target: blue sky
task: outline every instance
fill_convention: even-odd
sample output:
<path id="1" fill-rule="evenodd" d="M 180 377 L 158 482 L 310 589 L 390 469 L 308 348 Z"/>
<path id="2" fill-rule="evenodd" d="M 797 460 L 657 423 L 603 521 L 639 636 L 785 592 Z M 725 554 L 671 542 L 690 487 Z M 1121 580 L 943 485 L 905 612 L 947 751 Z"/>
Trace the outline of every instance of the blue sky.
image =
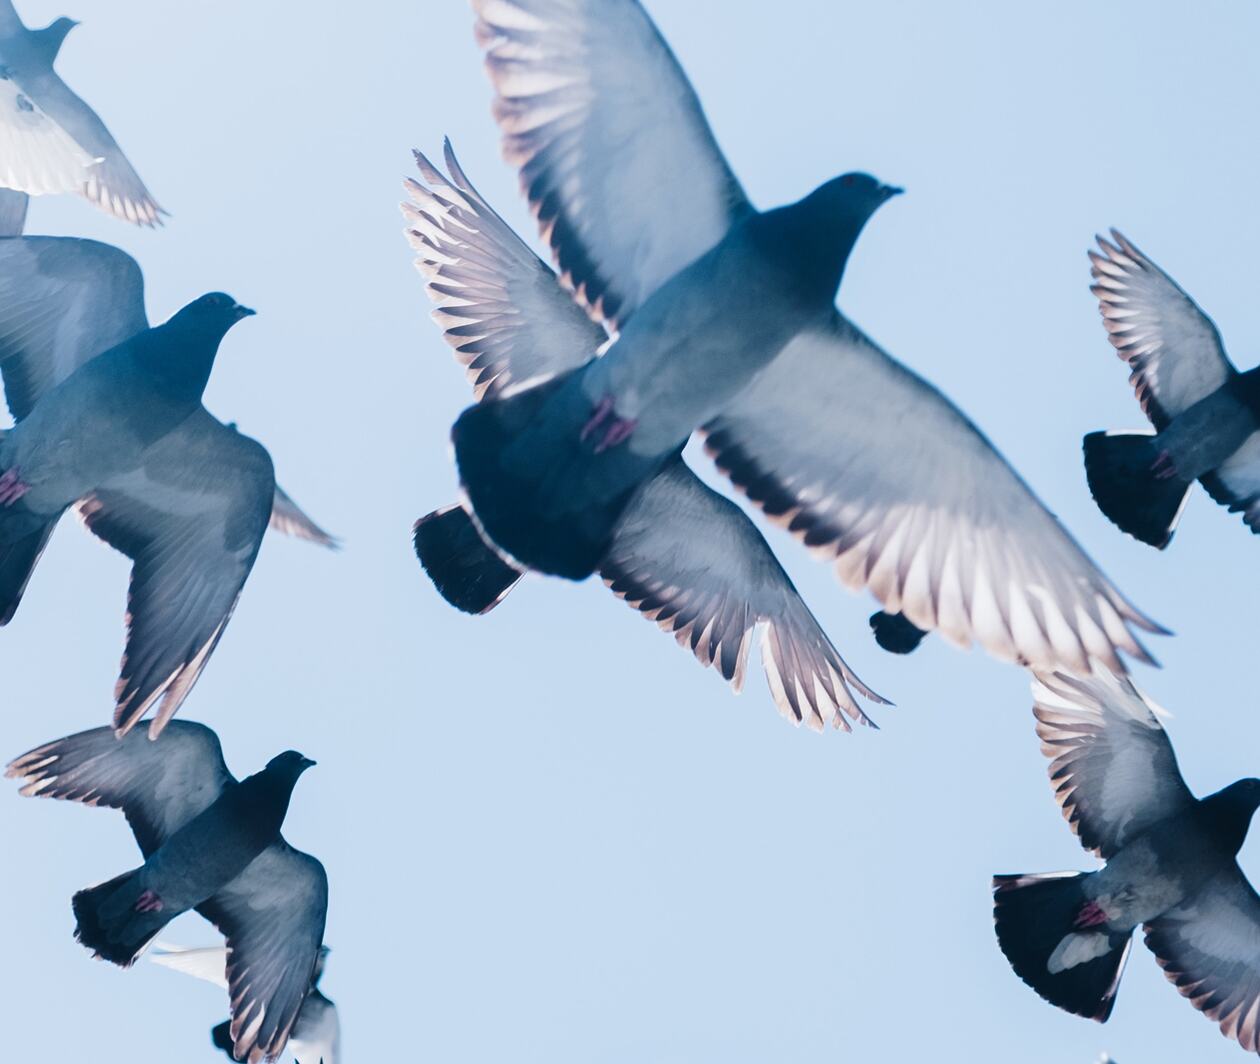
<path id="1" fill-rule="evenodd" d="M 296 791 L 286 837 L 323 859 L 332 881 L 326 990 L 341 1006 L 347 1061 L 851 1062 L 916 1059 L 1091 1064 L 1105 1048 L 1122 1064 L 1242 1059 L 1165 981 L 1147 951 L 1135 948 L 1112 1021 L 1104 1028 L 1047 1007 L 1010 972 L 992 937 L 989 874 L 1090 866 L 1054 807 L 1033 730 L 1025 675 L 932 641 L 910 660 L 883 655 L 865 629 L 871 601 L 851 595 L 778 529 L 768 539 L 858 674 L 897 702 L 876 733 L 815 735 L 782 722 L 754 669 L 739 699 L 599 586 L 530 580 L 492 617 L 465 619 L 440 602 L 410 553 L 410 522 L 455 495 L 446 434 L 469 393 L 428 315 L 396 207 L 413 145 L 436 152 L 449 133 L 471 178 L 511 222 L 534 234 L 498 147 L 468 8 L 461 0 L 289 5 L 226 0 L 24 0 L 27 22 L 79 17 L 59 69 L 100 112 L 172 220 L 164 232 L 138 232 L 71 198 L 35 202 L 28 231 L 96 237 L 128 249 L 144 268 L 150 315 L 160 320 L 203 291 L 223 288 L 260 312 L 227 338 L 206 401 L 269 446 L 285 488 L 347 544 L 340 555 L 269 537 L 228 634 L 182 713 L 218 729 L 232 770 L 245 775 L 290 745 L 320 760 Z M 1095 231 L 1117 224 L 1203 303 L 1243 366 L 1260 344 L 1255 288 L 1260 153 L 1254 134 L 1260 8 L 1236 2 L 976 3 L 659 0 L 648 5 L 695 82 L 721 144 L 757 205 L 785 203 L 839 172 L 860 167 L 909 190 L 868 225 L 846 277 L 839 304 L 885 347 L 946 390 L 985 430 L 1129 596 L 1179 635 L 1152 643 L 1165 668 L 1137 679 L 1176 716 L 1169 726 L 1190 785 L 1202 794 L 1260 769 L 1260 724 L 1252 679 L 1258 546 L 1239 521 L 1197 496 L 1165 556 L 1124 539 L 1092 507 L 1078 455 L 1084 431 L 1142 423 L 1089 293 L 1085 251 Z M 70 894 L 138 863 L 121 815 L 20 798 L 0 794 L 6 1060 L 214 1061 L 207 1031 L 225 1014 L 224 994 L 145 963 L 126 973 L 93 961 L 71 938 Z M 127 564 L 66 520 L 0 646 L 5 692 L 2 755 L 106 721 L 121 645 Z M 192 916 L 171 929 L 175 941 L 212 942 L 210 927 Z M 1260 878 L 1260 839 L 1240 859 Z"/>

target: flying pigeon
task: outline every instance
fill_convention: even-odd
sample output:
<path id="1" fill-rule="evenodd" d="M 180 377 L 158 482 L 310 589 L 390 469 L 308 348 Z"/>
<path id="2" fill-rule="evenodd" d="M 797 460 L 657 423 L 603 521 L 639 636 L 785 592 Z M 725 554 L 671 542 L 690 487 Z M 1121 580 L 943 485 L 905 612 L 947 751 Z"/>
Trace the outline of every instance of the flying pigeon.
<path id="1" fill-rule="evenodd" d="M 43 29 L 29 30 L 23 25 L 10 0 L 0 0 L 0 186 L 30 195 L 77 192 L 113 216 L 142 226 L 158 226 L 165 211 L 156 203 L 102 121 L 90 107 L 66 86 L 53 67 L 65 37 L 78 23 L 64 16 Z"/>
<path id="2" fill-rule="evenodd" d="M 318 953 L 310 992 L 304 1002 L 292 1029 L 286 1048 L 285 1060 L 292 1059 L 297 1064 L 340 1064 L 340 1026 L 335 1004 L 317 989 L 330 950 L 323 945 Z M 226 947 L 186 948 L 167 946 L 157 943 L 148 955 L 151 960 L 159 964 L 210 982 L 224 990 L 229 990 Z M 224 1021 L 212 1029 L 212 1043 L 231 1058 L 234 1047 L 231 1031 L 231 1021 Z"/>
<path id="3" fill-rule="evenodd" d="M 871 723 L 845 684 L 880 702 L 851 672 L 808 609 L 760 533 L 740 509 L 710 489 L 677 456 L 650 479 L 622 515 L 599 571 L 610 588 L 740 689 L 755 629 L 761 628 L 761 656 L 773 697 L 783 715 L 819 730 L 829 722 L 848 728 L 846 717 Z M 552 367 L 573 368 L 586 362 L 604 334 L 561 287 L 555 275 L 495 213 L 466 178 L 448 142 L 445 151 L 449 180 L 420 153 L 415 156 L 424 182 L 408 181 L 404 213 L 437 320 L 467 371 L 478 400 L 488 400 Z M 485 613 L 498 604 L 524 574 L 498 554 L 479 535 L 467 508 L 457 504 L 421 518 L 414 530 L 416 552 L 443 596 L 466 613 Z M 530 361 L 546 350 L 546 361 Z"/>
<path id="4" fill-rule="evenodd" d="M 118 741 L 110 728 L 96 728 L 36 748 L 9 764 L 5 776 L 22 780 L 22 795 L 59 798 L 123 810 L 145 859 L 140 867 L 73 895 L 77 939 L 99 957 L 127 968 L 171 919 L 193 909 L 223 932 L 228 946 L 227 980 L 232 1007 L 231 1034 L 235 1059 L 252 1062 L 278 1059 L 295 1026 L 316 975 L 327 910 L 327 877 L 320 861 L 289 846 L 280 834 L 294 784 L 314 762 L 291 750 L 277 756 L 261 771 L 239 782 L 227 770 L 216 733 L 201 724 L 174 721 L 157 744 L 134 732 Z"/>
<path id="5" fill-rule="evenodd" d="M 572 296 L 601 327 L 584 353 L 532 324 L 510 330 L 514 383 L 485 393 L 457 422 L 452 437 L 470 519 L 501 561 L 578 580 L 601 568 L 627 505 L 699 430 L 721 469 L 765 511 L 835 564 L 846 583 L 869 587 L 887 608 L 923 631 L 938 628 L 960 645 L 977 641 L 1001 659 L 1084 671 L 1095 661 L 1122 671 L 1121 652 L 1149 661 L 1132 629 L 1161 632 L 1110 584 L 975 427 L 932 387 L 895 362 L 835 310 L 834 298 L 849 251 L 870 214 L 896 191 L 863 174 L 844 174 L 792 206 L 761 213 L 749 203 L 717 147 L 691 86 L 639 3 L 625 0 L 474 0 L 506 147 Z M 489 302 L 449 313 L 472 369 L 502 363 L 506 326 L 535 312 L 528 302 L 505 306 Z M 485 265 L 472 257 L 438 292 L 484 280 Z"/>
<path id="6" fill-rule="evenodd" d="M 126 650 L 116 692 L 115 726 L 122 735 L 154 708 L 150 734 L 155 738 L 192 688 L 227 624 L 268 525 L 329 546 L 333 541 L 276 488 L 270 456 L 261 445 L 212 417 L 200 401 L 221 338 L 234 323 L 253 313 L 220 292 L 202 296 L 159 327 L 149 328 L 144 309 L 142 275 L 134 260 L 116 248 L 89 240 L 33 237 L 0 240 L 0 373 L 16 428 L 0 433 L 0 626 L 12 619 L 33 570 L 62 512 L 73 506 L 92 532 L 133 560 Z"/>
<path id="7" fill-rule="evenodd" d="M 1085 464 L 1090 491 L 1102 512 L 1124 532 L 1160 550 L 1170 543 L 1193 484 L 1197 479 L 1215 501 L 1240 514 L 1253 533 L 1260 533 L 1260 366 L 1240 373 L 1229 360 L 1215 324 L 1173 280 L 1117 230 L 1111 230 L 1112 241 L 1098 236 L 1099 251 L 1090 251 L 1095 293 L 1111 344 L 1131 368 L 1130 383 L 1155 432 L 1093 432 L 1084 438 Z"/>
<path id="8" fill-rule="evenodd" d="M 1146 943 L 1171 981 L 1200 1010 L 1249 1051 L 1260 1051 L 1260 900 L 1235 861 L 1260 800 L 1260 779 L 1243 779 L 1203 799 L 1195 798 L 1182 778 L 1169 740 L 1153 710 L 1127 679 L 1099 673 L 1085 679 L 1046 674 L 1033 680 L 1034 711 L 1056 798 L 1082 845 L 1107 861 L 1101 870 L 993 877 L 997 939 L 1016 973 L 1046 1000 L 1070 1012 L 1103 1022 L 1109 1017 L 1135 928 L 1144 925 Z"/>

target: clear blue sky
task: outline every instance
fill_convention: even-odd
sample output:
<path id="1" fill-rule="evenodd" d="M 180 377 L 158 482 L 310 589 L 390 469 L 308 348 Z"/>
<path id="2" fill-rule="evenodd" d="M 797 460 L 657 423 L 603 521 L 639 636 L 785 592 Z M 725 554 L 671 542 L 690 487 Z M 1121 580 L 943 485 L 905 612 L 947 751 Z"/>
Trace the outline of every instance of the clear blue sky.
<path id="1" fill-rule="evenodd" d="M 992 936 L 989 874 L 1091 866 L 1052 804 L 1022 672 L 932 641 L 910 660 L 883 655 L 865 628 L 870 608 L 777 529 L 767 535 L 842 652 L 865 680 L 897 701 L 876 733 L 815 735 L 782 722 L 755 670 L 740 698 L 600 587 L 531 580 L 490 618 L 460 617 L 433 592 L 409 549 L 413 518 L 455 496 L 446 432 L 470 394 L 433 326 L 396 207 L 413 145 L 436 151 L 449 133 L 469 173 L 510 221 L 534 233 L 499 150 L 467 5 L 458 0 L 302 5 L 221 0 L 23 0 L 28 22 L 78 16 L 59 69 L 104 117 L 172 220 L 164 232 L 138 232 L 71 198 L 33 203 L 30 232 L 92 236 L 123 246 L 141 262 L 156 320 L 205 290 L 225 289 L 260 312 L 228 337 L 209 389 L 208 406 L 269 446 L 284 486 L 347 544 L 340 556 L 270 537 L 226 636 L 182 714 L 217 728 L 233 771 L 247 774 L 290 745 L 320 760 L 298 787 L 285 834 L 325 862 L 331 878 L 327 991 L 341 1006 L 347 1060 L 655 1063 L 913 1060 L 1091 1064 L 1105 1048 L 1122 1064 L 1242 1059 L 1165 981 L 1145 948 L 1135 948 L 1112 1021 L 1104 1028 L 1047 1007 L 1011 973 Z M 1142 423 L 1088 291 L 1087 247 L 1095 230 L 1118 224 L 1213 313 L 1236 360 L 1253 365 L 1260 342 L 1256 287 L 1260 7 L 1239 2 L 986 3 L 657 0 L 648 4 L 695 82 L 723 148 L 759 206 L 790 201 L 841 170 L 864 168 L 909 190 L 868 226 L 846 278 L 840 305 L 889 350 L 942 386 L 979 422 L 1122 588 L 1179 635 L 1152 646 L 1166 666 L 1138 678 L 1176 716 L 1170 727 L 1187 779 L 1201 794 L 1260 769 L 1260 726 L 1253 675 L 1260 548 L 1242 525 L 1199 495 L 1166 556 L 1124 539 L 1092 507 L 1078 454 L 1084 431 Z M 72 939 L 71 893 L 133 866 L 139 858 L 120 814 L 20 798 L 0 793 L 6 1061 L 213 1062 L 208 1029 L 226 1013 L 223 993 L 145 963 L 126 973 L 93 961 Z M 0 635 L 3 756 L 107 720 L 120 651 L 127 565 L 67 520 L 48 551 L 17 620 Z M 172 928 L 173 940 L 208 943 L 213 931 L 194 916 Z M 1260 837 L 1241 860 L 1260 879 Z"/>

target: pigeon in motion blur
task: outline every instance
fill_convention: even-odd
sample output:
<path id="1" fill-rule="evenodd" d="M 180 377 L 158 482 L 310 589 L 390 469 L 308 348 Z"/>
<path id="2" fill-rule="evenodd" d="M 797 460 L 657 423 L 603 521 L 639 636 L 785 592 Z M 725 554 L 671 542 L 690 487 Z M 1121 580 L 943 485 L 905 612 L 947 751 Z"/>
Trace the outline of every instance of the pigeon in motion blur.
<path id="1" fill-rule="evenodd" d="M 329 546 L 333 541 L 276 488 L 270 456 L 260 444 L 216 420 L 200 403 L 222 336 L 251 311 L 220 292 L 203 296 L 154 329 L 145 316 L 142 276 L 134 260 L 115 247 L 80 239 L 32 237 L 0 240 L 0 373 L 16 427 L 0 433 L 0 626 L 12 620 L 34 567 L 63 511 L 74 506 L 90 531 L 134 560 L 128 606 L 128 639 L 115 697 L 115 726 L 122 735 L 155 708 L 150 734 L 155 738 L 194 685 L 227 624 L 269 525 Z"/>
<path id="2" fill-rule="evenodd" d="M 318 990 L 330 949 L 322 945 L 318 954 L 310 991 L 293 1026 L 285 1052 L 286 1061 L 291 1059 L 297 1064 L 340 1064 L 340 1026 L 335 1004 Z M 148 955 L 153 962 L 202 979 L 228 991 L 227 947 L 187 948 L 168 946 L 157 943 Z M 230 1020 L 216 1025 L 212 1031 L 212 1043 L 233 1060 L 234 1045 Z"/>
<path id="3" fill-rule="evenodd" d="M 1100 673 L 1086 679 L 1044 674 L 1033 681 L 1034 711 L 1056 798 L 1082 845 L 1107 861 L 1100 871 L 994 876 L 995 916 L 998 941 L 1016 973 L 1046 1000 L 1068 1011 L 1103 1022 L 1109 1017 L 1135 929 L 1143 924 L 1146 942 L 1168 977 L 1191 1002 L 1249 1051 L 1260 1051 L 1260 900 L 1235 861 L 1260 800 L 1260 779 L 1246 778 L 1199 800 L 1182 779 L 1170 741 L 1150 707 L 1127 679 Z"/>
<path id="4" fill-rule="evenodd" d="M 819 730 L 828 723 L 847 728 L 849 719 L 871 723 L 845 684 L 880 702 L 848 669 L 750 519 L 694 475 L 679 454 L 653 475 L 622 513 L 599 571 L 611 589 L 740 689 L 754 631 L 762 627 L 761 655 L 772 695 L 784 716 Z M 437 305 L 434 315 L 467 371 L 478 400 L 491 399 L 517 383 L 553 369 L 575 368 L 588 360 L 605 335 L 560 285 L 556 276 L 480 197 L 446 144 L 447 178 L 419 152 L 416 157 L 424 183 L 410 181 L 404 212 L 428 293 Z M 466 507 L 456 504 L 422 518 L 413 531 L 417 553 L 444 598 L 467 613 L 485 613 L 501 602 L 523 573 L 483 541 Z"/>
<path id="5" fill-rule="evenodd" d="M 27 30 L 9 0 L 0 0 L 0 187 L 31 195 L 77 192 L 103 210 L 122 220 L 149 227 L 160 224 L 165 211 L 156 203 L 100 118 L 88 105 L 66 86 L 53 67 L 65 37 L 78 23 L 64 16 L 43 29 Z"/>
<path id="6" fill-rule="evenodd" d="M 1131 368 L 1130 383 L 1155 432 L 1093 432 L 1084 438 L 1085 464 L 1090 491 L 1102 512 L 1124 532 L 1160 550 L 1170 543 L 1194 482 L 1198 480 L 1215 501 L 1240 514 L 1253 533 L 1260 533 L 1260 366 L 1240 373 L 1229 360 L 1215 324 L 1171 278 L 1119 232 L 1112 230 L 1112 241 L 1098 236 L 1099 251 L 1090 251 L 1095 293 L 1111 344 Z"/>
<path id="7" fill-rule="evenodd" d="M 295 1026 L 316 975 L 324 931 L 328 892 L 325 870 L 318 860 L 289 846 L 280 833 L 296 780 L 315 763 L 291 749 L 272 759 L 263 770 L 238 782 L 227 769 L 216 734 L 201 724 L 175 721 L 156 744 L 135 732 L 118 741 L 109 728 L 96 728 L 38 747 L 10 763 L 5 776 L 21 780 L 23 795 L 59 798 L 123 810 L 145 860 L 140 867 L 73 895 L 77 939 L 99 957 L 127 968 L 159 932 L 177 916 L 192 909 L 214 924 L 228 941 L 227 979 L 232 1007 L 230 1031 L 235 1059 L 253 1062 L 278 1059 Z"/>
<path id="8" fill-rule="evenodd" d="M 507 158 L 520 168 L 522 184 L 571 296 L 599 326 L 582 352 L 571 328 L 556 338 L 528 320 L 538 290 L 520 284 L 520 302 L 477 301 L 488 269 L 473 249 L 458 266 L 433 253 L 447 329 L 485 385 L 480 402 L 459 418 L 452 434 L 469 518 L 497 556 L 482 584 L 487 590 L 507 578 L 499 564 L 579 579 L 602 569 L 627 507 L 699 430 L 721 469 L 761 508 L 835 565 L 844 582 L 870 588 L 888 611 L 965 646 L 976 640 L 998 657 L 1043 667 L 1087 670 L 1093 661 L 1123 671 L 1121 652 L 1149 661 L 1133 630 L 1161 631 L 1111 585 L 973 425 L 933 388 L 887 356 L 834 308 L 849 251 L 872 213 L 897 191 L 864 174 L 846 173 L 791 206 L 761 213 L 750 204 L 716 145 L 693 89 L 644 10 L 635 0 L 474 0 Z M 495 369 L 511 361 L 510 385 Z"/>

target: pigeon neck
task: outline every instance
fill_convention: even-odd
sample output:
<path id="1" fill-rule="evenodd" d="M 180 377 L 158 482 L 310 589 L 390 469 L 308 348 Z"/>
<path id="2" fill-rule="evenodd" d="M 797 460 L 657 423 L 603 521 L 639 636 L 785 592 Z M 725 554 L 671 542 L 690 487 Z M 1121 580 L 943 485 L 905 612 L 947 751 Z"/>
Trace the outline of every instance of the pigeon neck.
<path id="1" fill-rule="evenodd" d="M 199 402 L 207 385 L 222 337 L 222 333 L 212 333 L 171 320 L 149 333 L 149 342 L 139 346 L 139 360 L 158 388 L 170 398 L 179 401 Z"/>
<path id="2" fill-rule="evenodd" d="M 1236 855 L 1242 847 L 1247 835 L 1252 817 L 1258 806 L 1257 789 L 1248 785 L 1251 781 L 1240 781 L 1204 799 L 1202 805 L 1206 818 L 1208 830 L 1223 850 L 1231 856 Z"/>
<path id="3" fill-rule="evenodd" d="M 793 270 L 801 279 L 803 293 L 834 303 L 849 257 L 866 220 L 818 210 L 812 196 L 800 202 L 768 212 L 764 217 L 771 223 L 777 251 L 791 260 Z"/>
<path id="4" fill-rule="evenodd" d="M 247 793 L 253 829 L 261 835 L 268 837 L 278 834 L 286 816 L 296 778 L 270 769 L 265 769 L 243 780 L 240 785 L 243 792 Z"/>

